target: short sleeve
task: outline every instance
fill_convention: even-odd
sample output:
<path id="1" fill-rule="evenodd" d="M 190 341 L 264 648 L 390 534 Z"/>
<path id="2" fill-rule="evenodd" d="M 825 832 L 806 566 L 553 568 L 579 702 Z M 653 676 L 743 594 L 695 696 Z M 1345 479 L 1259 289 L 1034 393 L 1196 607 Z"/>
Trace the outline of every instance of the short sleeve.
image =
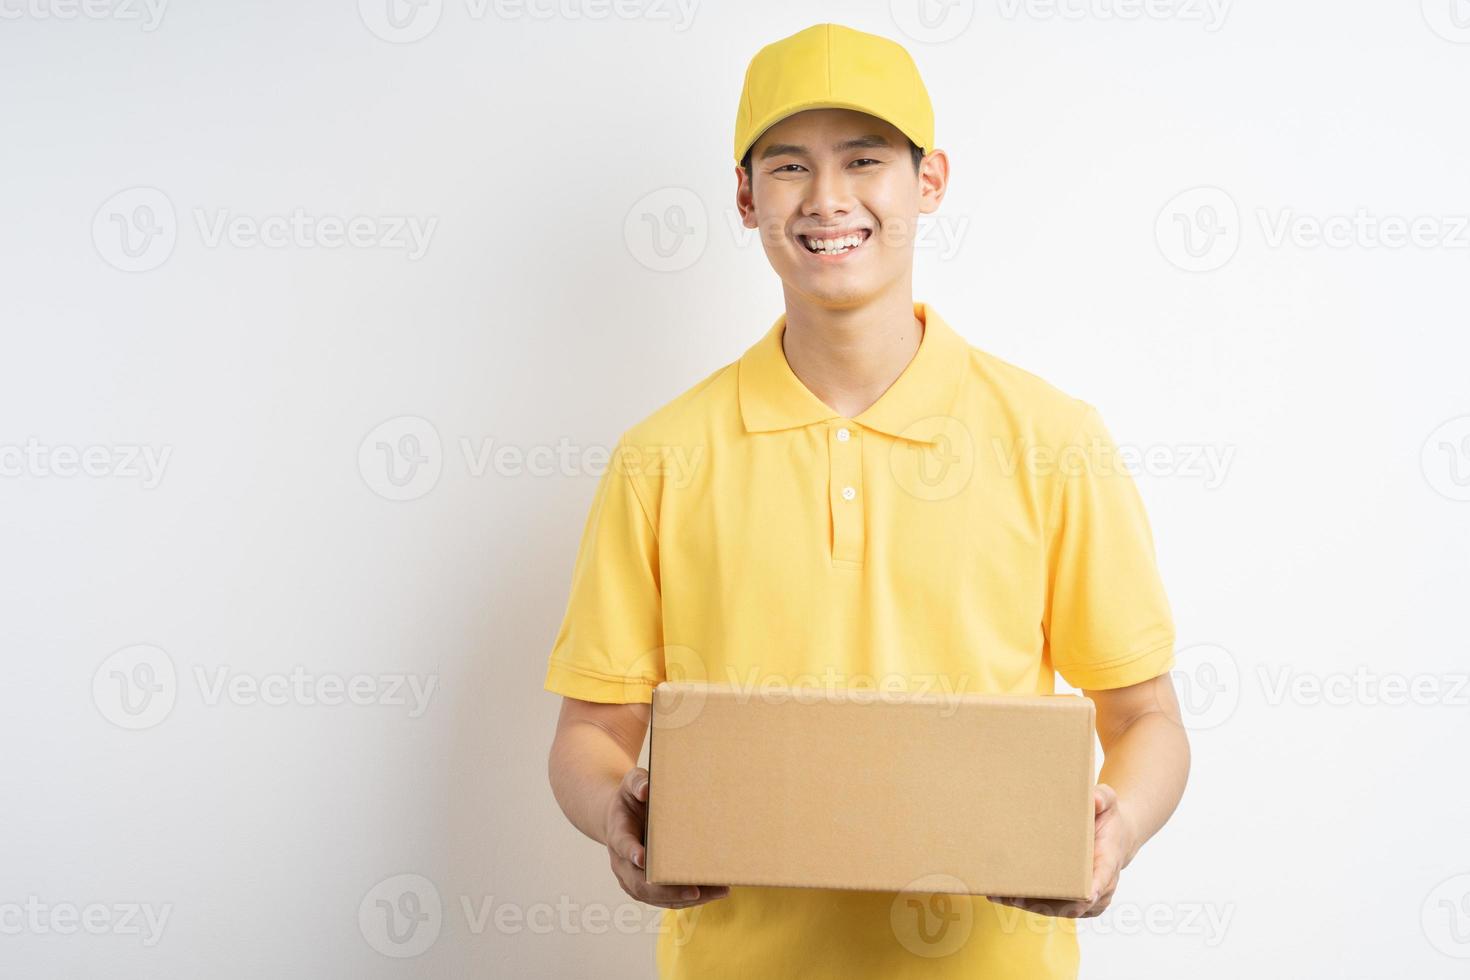
<path id="1" fill-rule="evenodd" d="M 657 534 L 627 467 L 620 465 L 624 447 L 621 440 L 598 484 L 575 561 L 568 604 L 549 658 L 545 688 L 555 693 L 588 701 L 611 703 L 651 702 L 653 686 L 663 679 L 662 626 Z"/>
<path id="2" fill-rule="evenodd" d="M 1101 690 L 1129 686 L 1166 673 L 1174 666 L 1174 624 L 1156 560 L 1152 534 L 1140 494 L 1096 408 L 1084 403 L 1085 410 L 1076 437 L 1059 451 L 1050 533 L 1048 593 L 1044 627 L 1053 668 L 1074 688 Z"/>

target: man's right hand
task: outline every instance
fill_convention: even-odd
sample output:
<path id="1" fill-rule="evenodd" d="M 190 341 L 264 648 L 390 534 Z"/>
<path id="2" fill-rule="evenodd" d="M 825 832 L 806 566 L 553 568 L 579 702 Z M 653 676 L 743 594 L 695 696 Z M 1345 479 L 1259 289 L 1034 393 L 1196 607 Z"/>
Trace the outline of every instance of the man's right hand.
<path id="1" fill-rule="evenodd" d="M 636 767 L 627 772 L 608 806 L 605 823 L 607 844 L 611 866 L 625 892 L 635 899 L 651 905 L 674 909 L 697 906 L 729 895 L 729 886 L 658 885 L 647 882 L 645 871 L 646 853 L 642 843 L 646 821 L 649 786 L 649 775 L 647 769 Z"/>

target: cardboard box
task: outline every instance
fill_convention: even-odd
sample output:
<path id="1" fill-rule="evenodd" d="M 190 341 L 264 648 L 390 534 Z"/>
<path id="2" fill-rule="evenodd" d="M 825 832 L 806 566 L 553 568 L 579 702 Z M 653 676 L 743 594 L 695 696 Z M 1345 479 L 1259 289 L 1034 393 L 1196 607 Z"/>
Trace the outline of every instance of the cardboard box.
<path id="1" fill-rule="evenodd" d="M 742 690 L 728 685 L 681 682 L 658 684 L 652 699 L 649 810 L 646 835 L 648 881 L 666 884 L 759 885 L 1083 899 L 1090 897 L 1093 840 L 1094 704 L 1079 696 L 920 695 L 807 688 Z"/>

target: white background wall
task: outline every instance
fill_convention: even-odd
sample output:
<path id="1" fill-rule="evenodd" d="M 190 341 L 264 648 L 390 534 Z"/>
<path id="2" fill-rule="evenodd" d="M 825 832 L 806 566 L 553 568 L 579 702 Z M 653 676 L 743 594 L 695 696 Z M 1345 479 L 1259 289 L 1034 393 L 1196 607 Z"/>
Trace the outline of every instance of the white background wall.
<path id="1" fill-rule="evenodd" d="M 973 342 L 1098 405 L 1119 443 L 1156 452 L 1140 478 L 1182 639 L 1177 680 L 1193 726 L 1194 776 L 1178 815 L 1126 873 L 1111 914 L 1083 925 L 1084 977 L 1456 977 L 1470 965 L 1470 873 L 1466 595 L 1470 587 L 1470 341 L 1467 336 L 1470 9 L 1447 1 L 1318 3 L 957 0 L 919 20 L 913 2 L 625 4 L 429 0 L 389 21 L 387 1 L 69 7 L 66 0 L 0 0 L 0 642 L 4 642 L 0 974 L 17 977 L 639 977 L 651 974 L 653 912 L 627 906 L 600 851 L 561 819 L 543 774 L 557 700 L 540 688 L 602 453 L 622 430 L 744 350 L 780 312 L 780 289 L 755 240 L 735 232 L 730 134 L 742 74 L 756 47 L 817 21 L 835 20 L 903 40 L 926 74 L 954 184 L 917 260 L 916 288 Z M 410 942 L 394 944 L 376 902 L 411 894 L 426 917 Z M 304 230 L 270 246 L 250 238 L 296 213 Z"/>

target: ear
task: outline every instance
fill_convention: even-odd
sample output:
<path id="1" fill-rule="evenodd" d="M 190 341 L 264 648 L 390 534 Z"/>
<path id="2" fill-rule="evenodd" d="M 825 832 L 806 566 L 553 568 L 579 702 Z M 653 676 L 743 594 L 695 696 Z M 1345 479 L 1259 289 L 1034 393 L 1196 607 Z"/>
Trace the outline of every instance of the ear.
<path id="1" fill-rule="evenodd" d="M 934 149 L 924 156 L 920 163 L 919 171 L 917 176 L 920 188 L 920 196 L 919 209 L 920 213 L 933 213 L 938 210 L 947 189 L 949 174 L 949 165 L 947 155 L 942 149 Z"/>
<path id="2" fill-rule="evenodd" d="M 743 226 L 750 229 L 757 229 L 757 224 L 753 199 L 753 190 L 751 177 L 738 163 L 735 168 L 737 181 L 736 196 L 736 205 L 741 217 Z"/>

